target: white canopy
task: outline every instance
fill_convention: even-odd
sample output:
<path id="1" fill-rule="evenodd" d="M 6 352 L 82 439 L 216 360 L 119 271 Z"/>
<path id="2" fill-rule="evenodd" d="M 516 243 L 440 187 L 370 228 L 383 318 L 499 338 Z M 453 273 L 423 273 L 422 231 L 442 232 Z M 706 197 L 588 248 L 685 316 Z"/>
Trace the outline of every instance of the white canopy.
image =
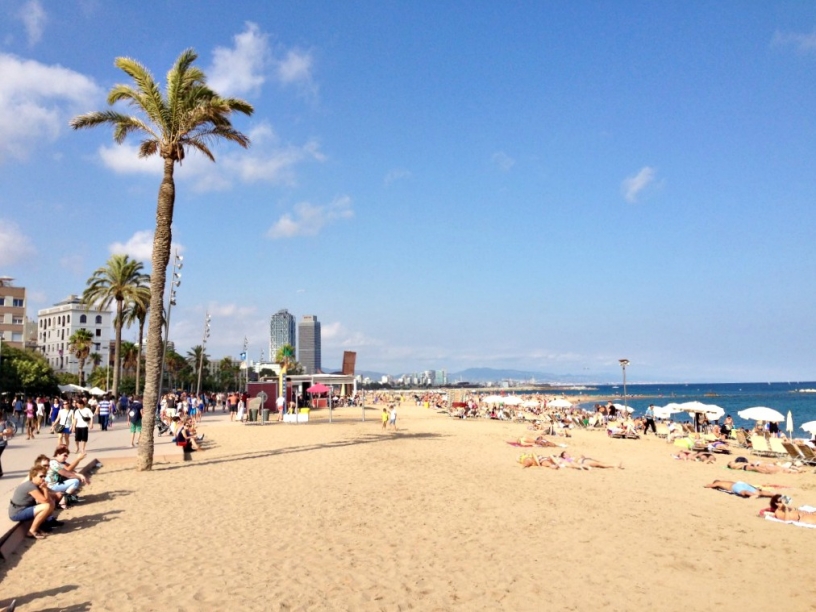
<path id="1" fill-rule="evenodd" d="M 740 411 L 738 413 L 741 418 L 749 420 L 780 422 L 785 420 L 785 416 L 776 410 L 771 408 L 761 406 L 757 406 Z"/>

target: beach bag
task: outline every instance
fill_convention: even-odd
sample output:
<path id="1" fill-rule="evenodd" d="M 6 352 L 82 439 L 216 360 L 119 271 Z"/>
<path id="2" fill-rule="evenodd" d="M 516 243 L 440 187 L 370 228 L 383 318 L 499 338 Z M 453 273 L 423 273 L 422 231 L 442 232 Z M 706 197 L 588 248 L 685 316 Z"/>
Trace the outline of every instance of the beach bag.
<path id="1" fill-rule="evenodd" d="M 54 429 L 55 433 L 60 434 L 64 432 L 65 430 L 65 425 L 60 423 L 57 423 L 54 427 Z"/>

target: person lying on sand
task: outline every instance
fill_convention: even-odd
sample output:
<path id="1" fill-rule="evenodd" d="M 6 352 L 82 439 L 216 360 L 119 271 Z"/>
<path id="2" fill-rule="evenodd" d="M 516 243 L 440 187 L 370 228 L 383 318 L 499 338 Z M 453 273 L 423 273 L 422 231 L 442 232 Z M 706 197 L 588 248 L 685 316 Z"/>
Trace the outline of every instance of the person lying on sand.
<path id="1" fill-rule="evenodd" d="M 528 447 L 538 446 L 539 447 L 555 447 L 560 446 L 548 440 L 542 435 L 535 438 L 528 436 L 523 436 L 518 438 L 517 443 L 519 446 Z"/>
<path id="2" fill-rule="evenodd" d="M 770 513 L 777 519 L 785 521 L 791 521 L 809 524 L 816 524 L 816 513 L 799 510 L 791 506 L 792 500 L 788 497 L 780 494 L 776 494 L 771 497 L 769 509 L 760 511 L 760 516 Z"/>
<path id="3" fill-rule="evenodd" d="M 789 462 L 782 464 L 766 464 L 759 461 L 753 462 L 749 462 L 747 458 L 743 457 L 738 457 L 733 461 L 729 462 L 726 466 L 730 469 L 767 474 L 790 473 L 801 473 L 802 470 Z"/>
<path id="4" fill-rule="evenodd" d="M 764 497 L 772 497 L 774 493 L 741 481 L 736 481 L 716 480 L 704 486 L 706 488 L 710 488 L 725 492 L 745 498 Z"/>
<path id="5" fill-rule="evenodd" d="M 562 467 L 569 467 L 580 466 L 580 469 L 596 468 L 605 469 L 618 468 L 623 469 L 622 464 L 616 465 L 607 464 L 594 459 L 583 456 L 577 458 L 571 457 L 567 451 L 563 451 L 556 460 L 560 460 Z"/>
<path id="6" fill-rule="evenodd" d="M 707 451 L 681 450 L 677 454 L 673 454 L 672 457 L 679 460 L 688 461 L 698 461 L 710 464 L 715 463 L 716 459 L 713 454 Z"/>
<path id="7" fill-rule="evenodd" d="M 533 467 L 544 467 L 558 469 L 559 465 L 550 457 L 542 455 L 536 455 L 531 453 L 529 454 L 523 454 L 519 456 L 518 461 L 524 468 Z"/>

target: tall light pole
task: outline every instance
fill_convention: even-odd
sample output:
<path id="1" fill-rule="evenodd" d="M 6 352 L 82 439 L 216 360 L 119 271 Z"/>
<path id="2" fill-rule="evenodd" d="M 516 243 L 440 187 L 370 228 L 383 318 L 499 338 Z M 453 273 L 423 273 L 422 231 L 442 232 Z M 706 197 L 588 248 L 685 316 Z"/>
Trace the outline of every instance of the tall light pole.
<path id="1" fill-rule="evenodd" d="M 630 363 L 628 359 L 619 359 L 619 362 L 622 368 L 623 378 L 623 391 L 624 407 L 628 415 L 627 395 L 626 384 L 626 368 Z"/>
<path id="2" fill-rule="evenodd" d="M 177 248 L 174 255 L 173 271 L 169 285 L 169 296 L 165 326 L 164 343 L 162 355 L 157 401 L 161 402 L 163 391 L 163 376 L 164 376 L 167 347 L 169 339 L 170 317 L 172 306 L 176 304 L 176 289 L 181 285 L 181 275 L 180 271 L 183 267 L 183 257 L 178 252 Z"/>
<path id="3" fill-rule="evenodd" d="M 201 353 L 199 357 L 198 374 L 196 397 L 200 396 L 202 371 L 207 339 L 209 338 L 210 332 L 210 324 L 211 318 L 208 311 L 205 318 L 205 323 L 202 341 L 202 346 Z"/>
<path id="4" fill-rule="evenodd" d="M 243 343 L 243 351 L 241 354 L 241 358 L 244 364 L 244 374 L 245 381 L 244 392 L 248 387 L 248 355 L 247 351 L 248 343 L 247 337 L 245 335 Z"/>

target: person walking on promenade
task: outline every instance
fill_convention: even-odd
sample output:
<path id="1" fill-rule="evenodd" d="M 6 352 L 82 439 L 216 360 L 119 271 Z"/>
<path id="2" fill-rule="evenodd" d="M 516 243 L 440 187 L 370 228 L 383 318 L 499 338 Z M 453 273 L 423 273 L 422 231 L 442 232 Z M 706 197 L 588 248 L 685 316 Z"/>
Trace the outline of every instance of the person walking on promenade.
<path id="1" fill-rule="evenodd" d="M 27 439 L 34 439 L 36 428 L 36 406 L 33 399 L 29 397 L 25 406 L 25 424 L 27 436 Z"/>
<path id="2" fill-rule="evenodd" d="M 657 435 L 656 429 L 654 409 L 654 405 L 650 404 L 646 411 L 645 419 L 644 432 L 644 436 L 647 434 L 650 427 L 655 435 Z"/>
<path id="3" fill-rule="evenodd" d="M 382 430 L 386 430 L 388 421 L 389 421 L 389 416 L 388 411 L 386 407 L 383 407 L 382 412 Z"/>
<path id="4" fill-rule="evenodd" d="M 76 453 L 84 455 L 89 435 L 89 429 L 93 429 L 93 411 L 86 406 L 84 398 L 78 401 L 78 407 L 73 414 L 72 427 L 75 437 L 76 449 Z"/>
<path id="5" fill-rule="evenodd" d="M 133 447 L 138 445 L 140 441 L 142 428 L 142 418 L 143 406 L 140 397 L 136 396 L 132 401 L 128 413 L 128 419 L 131 435 L 131 446 Z M 138 438 L 136 437 L 138 433 Z"/>
<path id="6" fill-rule="evenodd" d="M 106 394 L 98 403 L 96 411 L 98 416 L 98 421 L 102 431 L 107 431 L 110 423 L 111 405 L 110 396 Z"/>

